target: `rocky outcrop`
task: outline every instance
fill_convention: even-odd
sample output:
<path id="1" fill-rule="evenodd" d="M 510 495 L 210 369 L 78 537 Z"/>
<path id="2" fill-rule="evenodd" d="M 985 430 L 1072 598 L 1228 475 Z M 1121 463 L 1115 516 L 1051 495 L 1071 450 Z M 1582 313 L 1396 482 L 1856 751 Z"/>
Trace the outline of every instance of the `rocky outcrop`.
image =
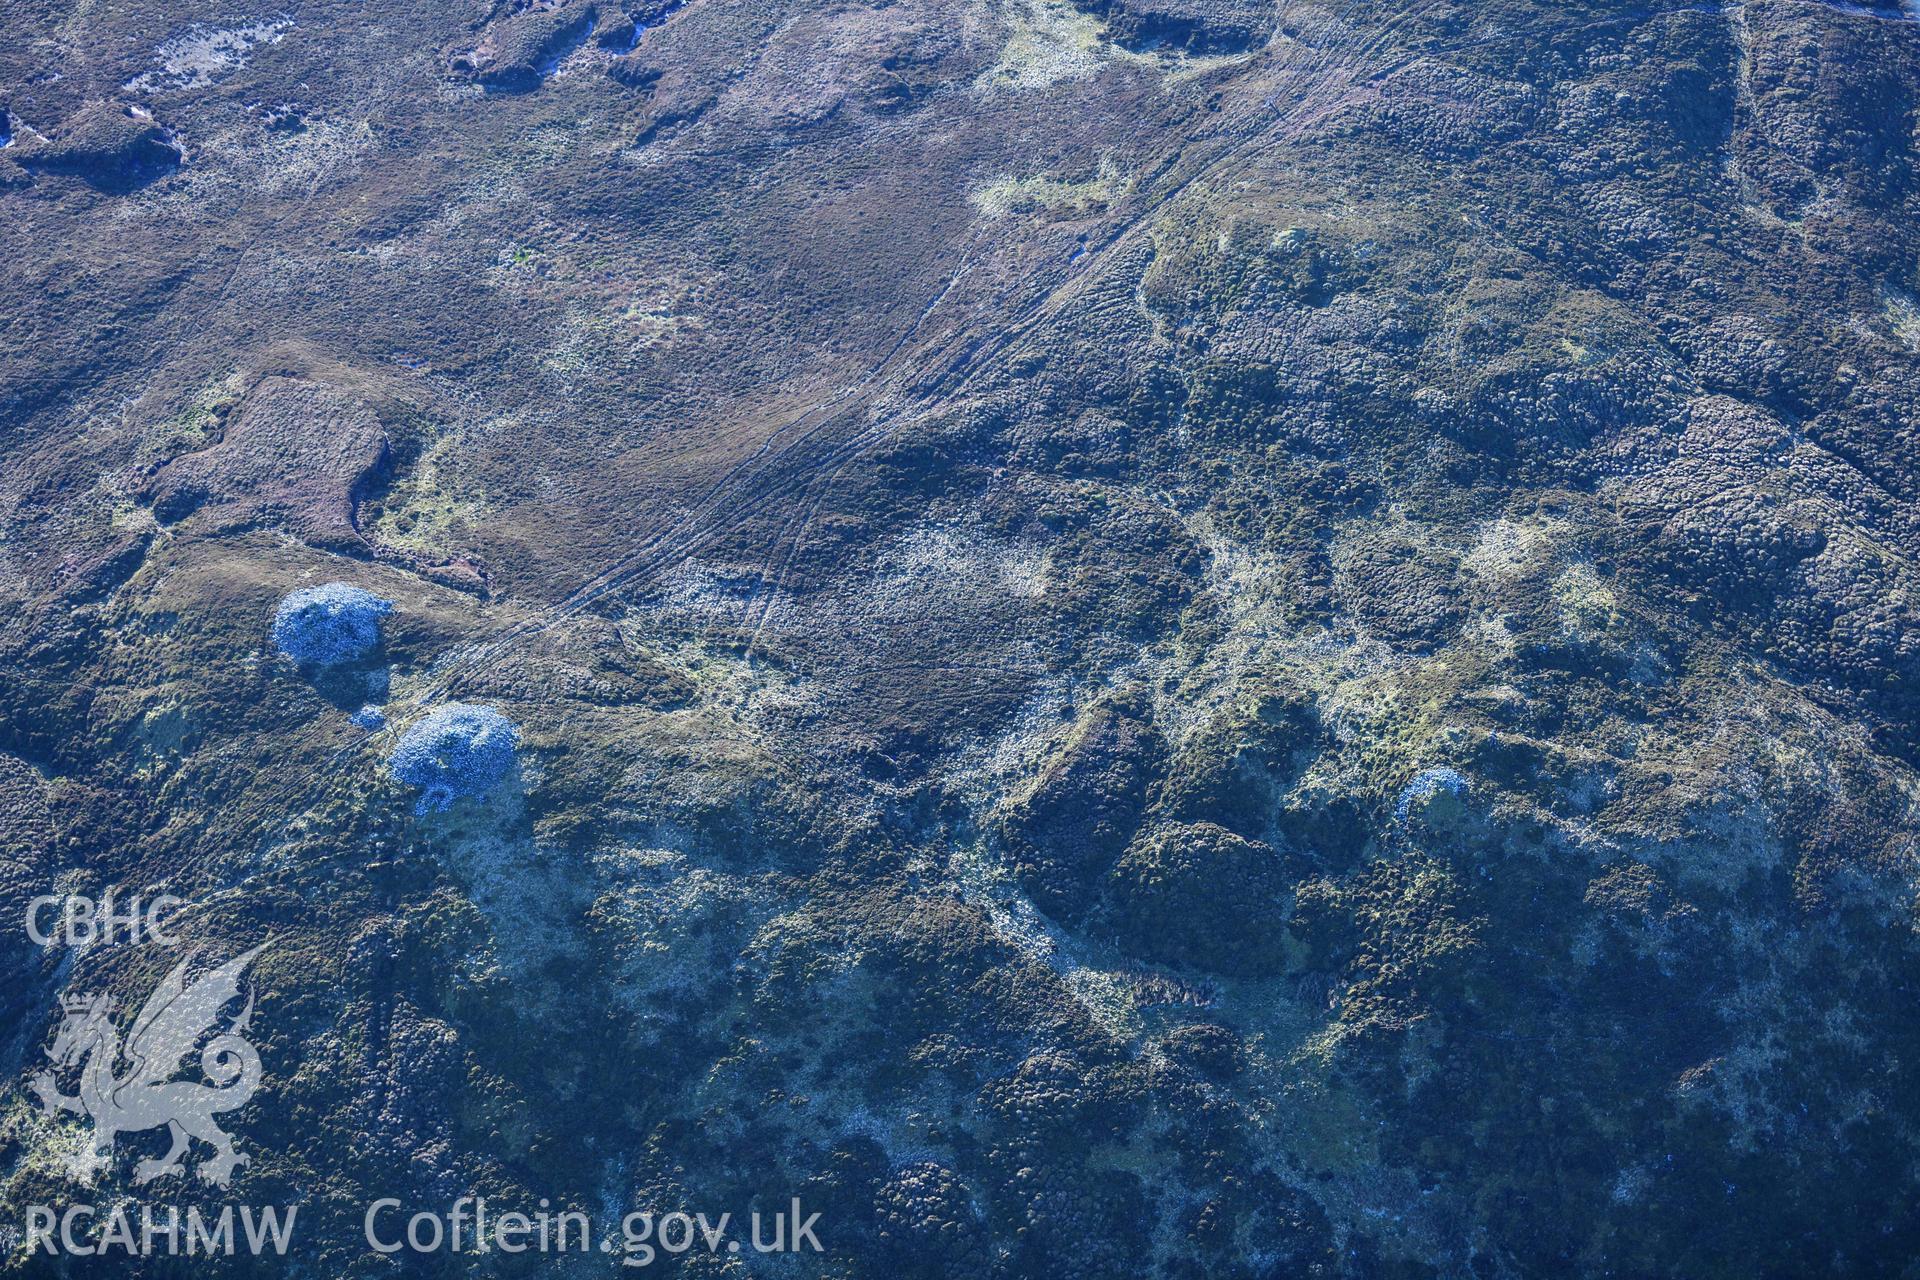
<path id="1" fill-rule="evenodd" d="M 599 12 L 594 4 L 571 3 L 554 6 L 536 5 L 489 24 L 477 45 L 450 58 L 448 67 L 454 74 L 499 91 L 524 93 L 538 88 L 557 62 L 587 39 L 594 32 Z"/>
<path id="2" fill-rule="evenodd" d="M 184 159 L 182 149 L 146 109 L 122 102 L 103 101 L 89 104 L 62 121 L 49 135 L 26 146 L 18 160 L 33 169 L 49 173 L 77 176 L 100 189 L 119 192 L 133 189 L 178 167 Z"/>
<path id="3" fill-rule="evenodd" d="M 161 523 L 211 533 L 264 525 L 283 528 L 312 545 L 333 550 L 366 552 L 371 549 L 357 528 L 354 509 L 357 489 L 386 461 L 388 436 L 370 409 L 349 396 L 319 382 L 276 376 L 264 379 L 245 396 L 216 444 L 168 461 L 147 485 L 147 497 Z"/>

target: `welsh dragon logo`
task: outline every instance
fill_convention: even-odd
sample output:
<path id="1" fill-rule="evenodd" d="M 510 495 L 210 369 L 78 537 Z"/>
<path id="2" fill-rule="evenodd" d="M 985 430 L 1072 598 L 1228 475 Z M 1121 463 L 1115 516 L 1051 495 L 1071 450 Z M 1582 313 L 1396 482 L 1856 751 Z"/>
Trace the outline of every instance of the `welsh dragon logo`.
<path id="1" fill-rule="evenodd" d="M 205 1034 L 215 1029 L 223 1010 L 240 996 L 240 977 L 262 948 L 257 947 L 188 983 L 186 975 L 195 955 L 185 957 L 152 992 L 132 1025 L 124 1045 L 110 1017 L 113 1002 L 106 996 L 62 997 L 64 1018 L 47 1053 L 57 1070 L 79 1066 L 78 1093 L 71 1096 L 61 1093 L 53 1071 L 41 1071 L 30 1084 L 48 1116 L 66 1112 L 87 1116 L 94 1126 L 90 1146 L 73 1160 L 70 1172 L 85 1182 L 111 1162 L 116 1136 L 167 1126 L 172 1146 L 162 1158 L 139 1160 L 133 1176 L 136 1184 L 185 1173 L 184 1159 L 194 1138 L 212 1147 L 214 1154 L 196 1165 L 198 1179 L 214 1186 L 226 1186 L 235 1168 L 248 1162 L 213 1117 L 244 1105 L 256 1092 L 263 1072 L 257 1050 L 244 1036 L 254 1006 L 251 991 L 242 1012 L 200 1050 L 200 1066 L 211 1085 L 173 1078 Z"/>

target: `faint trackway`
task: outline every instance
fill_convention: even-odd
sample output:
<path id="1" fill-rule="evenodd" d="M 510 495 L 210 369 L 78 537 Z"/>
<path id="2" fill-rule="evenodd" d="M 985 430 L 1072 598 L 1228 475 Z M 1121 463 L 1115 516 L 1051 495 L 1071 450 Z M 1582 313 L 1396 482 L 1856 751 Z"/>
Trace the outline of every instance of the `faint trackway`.
<path id="1" fill-rule="evenodd" d="M 724 533 L 711 519 L 724 503 L 732 510 L 749 509 L 800 490 L 803 504 L 783 528 L 780 540 L 790 548 L 770 592 L 764 580 L 746 607 L 757 612 L 755 638 L 768 615 L 765 602 L 775 598 L 799 544 L 795 520 L 803 532 L 817 512 L 822 481 L 830 483 L 848 464 L 893 434 L 911 415 L 903 414 L 856 434 L 800 476 L 761 485 L 753 484 L 814 439 L 832 420 L 833 412 L 851 403 L 887 375 L 954 288 L 973 270 L 978 250 L 969 249 L 960 266 L 885 353 L 853 384 L 810 406 L 769 435 L 753 454 L 724 473 L 673 526 L 620 560 L 560 602 L 469 651 L 419 696 L 423 703 L 439 698 L 457 681 L 520 642 L 544 632 L 613 593 L 650 577 L 663 563 L 683 557 Z M 1024 337 L 1069 282 L 1094 278 L 1096 264 L 1120 244 L 1129 242 L 1157 214 L 1198 180 L 1271 131 L 1269 123 L 1242 135 L 1221 154 L 1206 161 L 1159 195 L 1128 224 L 1082 254 L 1069 268 L 1069 277 L 1030 300 L 1021 310 L 1007 336 L 996 341 L 976 360 L 979 343 L 960 355 L 963 363 L 980 370 L 1005 351 L 1015 337 Z M 1360 38 L 1344 22 L 1361 4 L 1352 0 L 1327 25 L 1343 24 L 1341 35 L 1330 45 L 1313 48 L 1307 56 L 1308 72 L 1321 77 L 1300 99 L 1307 105 L 1330 76 L 1347 68 L 1327 66 L 1355 43 L 1372 47 L 1429 7 L 1431 1 Z M 918 353 L 907 374 L 971 336 L 961 324 L 941 343 Z M 1270 113 L 1266 103 L 1237 117 L 1231 135 Z M 1185 149 L 1178 149 L 1146 180 L 1152 182 L 1185 157 Z M 728 504 L 734 482 L 747 477 L 739 500 Z M 799 433 L 776 452 L 774 447 L 793 431 Z M 986 237 L 976 229 L 975 243 Z"/>
<path id="2" fill-rule="evenodd" d="M 442 670 L 417 700 L 427 704 L 506 651 L 576 615 L 614 593 L 652 578 L 663 565 L 683 558 L 725 534 L 716 517 L 799 492 L 802 500 L 777 541 L 788 548 L 771 583 L 765 578 L 744 607 L 757 643 L 828 486 L 850 465 L 916 417 L 904 410 L 842 442 L 802 476 L 756 484 L 820 435 L 836 414 L 891 373 L 925 324 L 976 265 L 978 250 L 968 250 L 959 267 L 881 357 L 854 383 L 798 412 L 701 492 L 690 511 L 563 599 L 465 652 L 458 662 Z M 1100 263 L 1149 234 L 1154 217 L 1198 183 L 1207 180 L 1257 142 L 1286 143 L 1358 101 L 1388 77 L 1421 59 L 1537 36 L 1595 29 L 1672 14 L 1725 13 L 1746 7 L 1744 3 L 1646 8 L 1553 29 L 1510 32 L 1419 50 L 1386 64 L 1365 64 L 1434 7 L 1434 0 L 1410 8 L 1373 31 L 1355 32 L 1348 19 L 1364 5 L 1351 0 L 1322 27 L 1322 41 L 1281 71 L 1297 78 L 1289 104 L 1270 96 L 1213 136 L 1239 134 L 1224 150 L 1201 161 L 1100 242 L 1089 241 L 1064 278 L 1025 303 L 1010 325 L 996 315 L 1001 333 L 976 341 L 915 397 L 924 403 L 949 397 L 995 367 L 1100 275 Z M 918 349 L 902 377 L 939 362 L 971 334 L 964 323 L 931 348 Z M 1913 22 L 1915 18 L 1836 0 L 1798 0 L 1807 5 L 1888 21 Z M 1184 161 L 1191 148 L 1175 148 L 1144 181 L 1150 185 Z M 1329 41 L 1324 27 L 1341 27 Z"/>
<path id="3" fill-rule="evenodd" d="M 1281 68 L 1293 81 L 1282 93 L 1266 96 L 1257 107 L 1240 112 L 1222 133 L 1233 139 L 1224 149 L 1177 175 L 1144 208 L 1097 243 L 1089 240 L 1063 280 L 1031 299 L 1014 318 L 944 368 L 939 367 L 917 396 L 923 405 L 950 399 L 1003 365 L 1103 276 L 1099 264 L 1150 237 L 1158 214 L 1199 184 L 1237 176 L 1227 166 L 1258 159 L 1256 144 L 1273 145 L 1294 141 L 1331 117 L 1364 101 L 1384 80 L 1413 63 L 1436 54 L 1520 37 L 1518 33 L 1466 42 L 1443 49 L 1420 50 L 1384 64 L 1372 59 L 1435 6 L 1428 0 L 1369 32 L 1355 34 L 1346 17 L 1360 6 L 1350 3 L 1330 21 L 1344 27 L 1339 38 L 1313 46 L 1303 62 Z M 842 444 L 807 481 L 802 502 L 781 533 L 787 551 L 769 587 L 749 602 L 742 626 L 751 625 L 749 652 L 753 651 L 779 603 L 803 539 L 834 481 L 852 464 L 918 415 L 905 410 Z M 1154 184 L 1189 157 L 1190 146 L 1176 149 L 1145 181 Z"/>
<path id="4" fill-rule="evenodd" d="M 1347 20 L 1363 0 L 1351 0 L 1321 28 L 1341 27 L 1330 39 L 1305 50 L 1282 69 L 1304 84 L 1288 111 L 1267 100 L 1239 112 L 1210 136 L 1231 138 L 1226 148 L 1186 165 L 1194 144 L 1174 148 L 1142 182 L 1147 186 L 1173 173 L 1173 181 L 1133 216 L 1067 264 L 1067 274 L 1027 301 L 1000 335 L 983 342 L 963 323 L 927 347 L 913 349 L 914 361 L 898 370 L 915 339 L 991 246 L 985 225 L 976 227 L 959 265 L 909 325 L 859 379 L 797 412 L 698 494 L 692 509 L 558 602 L 466 649 L 437 672 L 432 683 L 405 700 L 420 709 L 447 697 L 462 679 L 620 590 L 655 577 L 663 567 L 679 563 L 726 534 L 728 516 L 798 493 L 802 500 L 781 531 L 790 548 L 771 584 L 766 576 L 747 605 L 757 638 L 792 564 L 792 555 L 830 485 L 848 466 L 914 418 L 905 410 L 839 444 L 806 471 L 782 476 L 780 466 L 815 440 L 843 410 L 891 374 L 901 381 L 929 366 L 942 370 L 915 398 L 923 403 L 971 383 L 1089 281 L 1117 248 L 1133 243 L 1169 203 L 1289 120 L 1299 122 L 1289 137 L 1349 100 L 1344 90 L 1352 78 L 1351 60 L 1376 48 L 1438 1 L 1428 0 L 1373 32 L 1355 32 Z M 361 732 L 333 752 L 317 771 L 290 777 L 260 805 L 271 812 L 304 787 L 327 787 L 341 763 L 398 730 L 396 714 L 386 728 Z M 1382 78 L 1403 63 L 1379 70 L 1372 78 Z M 254 876 L 246 876 L 228 892 L 236 892 Z"/>
<path id="5" fill-rule="evenodd" d="M 1262 105 L 1278 114 L 1275 124 L 1254 131 L 1161 194 L 1145 211 L 1098 243 L 1088 243 L 1067 278 L 1032 301 L 980 359 L 966 358 L 964 375 L 956 383 L 936 382 L 920 398 L 949 398 L 997 365 L 998 357 L 1021 346 L 1098 274 L 1084 264 L 1150 233 L 1151 218 L 1200 181 L 1220 176 L 1217 171 L 1243 153 L 1251 140 L 1293 141 L 1314 125 L 1351 106 L 1393 74 L 1422 59 L 1548 33 L 1531 28 L 1418 51 L 1357 79 L 1350 64 L 1328 68 L 1323 61 L 1308 73 L 1320 77 L 1305 90 L 1295 90 L 1290 110 L 1273 94 Z M 787 549 L 769 589 L 757 589 L 741 621 L 752 626 L 748 653 L 753 652 L 779 601 L 804 537 L 834 480 L 850 465 L 916 416 L 903 411 L 884 425 L 876 425 L 839 448 L 806 483 L 801 507 L 788 521 L 778 542 Z M 1679 14 L 1727 15 L 1746 10 L 1748 0 L 1713 5 L 1650 7 L 1553 30 L 1554 35 Z M 1800 4 L 1888 22 L 1920 23 L 1920 16 L 1874 9 L 1840 0 L 1795 0 Z M 1367 56 L 1435 6 L 1426 2 L 1399 16 L 1365 39 L 1360 56 Z M 1335 20 L 1342 21 L 1356 6 L 1350 3 Z M 1171 162 L 1148 177 L 1156 180 Z M 1344 78 L 1344 85 L 1328 83 L 1334 78 Z"/>
<path id="6" fill-rule="evenodd" d="M 1102 276 L 1101 265 L 1150 234 L 1158 214 L 1196 185 L 1220 177 L 1229 164 L 1257 159 L 1254 144 L 1284 144 L 1367 98 L 1390 76 L 1424 59 L 1530 38 L 1566 34 L 1681 14 L 1733 14 L 1754 2 L 1652 7 L 1554 28 L 1532 28 L 1406 51 L 1397 59 L 1379 60 L 1389 45 L 1440 3 L 1426 0 L 1373 29 L 1356 31 L 1349 20 L 1363 0 L 1348 0 L 1278 72 L 1290 78 L 1286 102 L 1278 92 L 1240 110 L 1202 141 L 1228 138 L 1227 145 L 1197 157 L 1195 141 L 1171 148 L 1140 184 L 1166 183 L 1125 221 L 1075 255 L 1062 276 L 1022 303 L 1010 323 L 998 312 L 991 317 L 998 331 L 981 338 L 964 320 L 924 346 L 912 345 L 934 315 L 992 247 L 984 228 L 976 228 L 957 268 L 882 355 L 856 381 L 798 411 L 703 489 L 689 510 L 561 600 L 462 651 L 406 703 L 423 708 L 449 695 L 461 681 L 515 648 L 633 585 L 649 581 L 727 535 L 732 517 L 796 494 L 799 499 L 774 544 L 786 546 L 776 571 L 766 573 L 743 606 L 742 629 L 750 628 L 749 653 L 754 651 L 780 600 L 801 545 L 833 483 L 853 464 L 937 403 L 950 399 L 995 370 Z M 834 446 L 802 472 L 782 474 L 783 463 L 805 461 L 802 451 L 827 429 L 843 409 L 868 401 L 875 390 L 905 386 L 919 409 L 904 407 Z M 264 802 L 270 807 L 315 781 L 324 786 L 339 763 L 396 730 L 394 726 L 362 733 L 335 751 L 317 773 L 297 776 Z M 1878 10 L 1840 0 L 1789 1 L 1884 22 L 1915 24 L 1920 15 Z"/>

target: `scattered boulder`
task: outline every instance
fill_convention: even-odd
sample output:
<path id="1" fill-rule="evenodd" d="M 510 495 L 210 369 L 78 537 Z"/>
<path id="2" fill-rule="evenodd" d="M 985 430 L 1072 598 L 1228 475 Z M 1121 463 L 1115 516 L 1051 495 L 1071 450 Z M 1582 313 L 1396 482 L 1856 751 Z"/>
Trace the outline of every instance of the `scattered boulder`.
<path id="1" fill-rule="evenodd" d="M 318 587 L 295 590 L 282 600 L 275 613 L 272 630 L 275 647 L 303 667 L 330 667 L 359 661 L 374 652 L 381 644 L 381 619 L 392 611 L 393 603 L 345 582 L 331 582 Z"/>
<path id="2" fill-rule="evenodd" d="M 438 709 L 410 728 L 401 738 L 387 761 L 394 778 L 423 792 L 415 813 L 446 810 L 456 799 L 482 796 L 508 777 L 515 767 L 519 730 L 497 708 L 453 703 Z"/>
<path id="3" fill-rule="evenodd" d="M 265 111 L 261 117 L 262 125 L 266 132 L 290 136 L 307 132 L 306 118 L 300 110 L 291 106 L 284 105 Z"/>

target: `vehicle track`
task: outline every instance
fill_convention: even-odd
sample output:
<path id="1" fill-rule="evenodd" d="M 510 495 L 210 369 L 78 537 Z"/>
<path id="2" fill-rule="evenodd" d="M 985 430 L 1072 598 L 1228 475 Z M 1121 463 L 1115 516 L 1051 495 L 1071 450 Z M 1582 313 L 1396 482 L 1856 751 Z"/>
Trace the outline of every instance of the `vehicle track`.
<path id="1" fill-rule="evenodd" d="M 1370 31 L 1356 29 L 1351 19 L 1363 3 L 1350 0 L 1325 21 L 1298 62 L 1280 68 L 1298 89 L 1284 105 L 1273 94 L 1239 110 L 1209 136 L 1227 143 L 1198 156 L 1192 142 L 1170 147 L 1144 181 L 1166 184 L 1068 266 L 1062 276 L 1024 302 L 1010 324 L 1001 313 L 991 317 L 996 330 L 982 339 L 965 320 L 919 348 L 914 342 L 962 281 L 978 268 L 992 246 L 984 231 L 976 228 L 957 268 L 908 326 L 855 382 L 800 409 L 702 490 L 689 510 L 561 599 L 458 654 L 403 705 L 422 709 L 456 691 L 461 681 L 513 649 L 637 583 L 645 582 L 726 536 L 733 516 L 797 494 L 800 499 L 775 538 L 779 568 L 765 572 L 739 617 L 752 654 L 781 603 L 801 545 L 833 486 L 846 469 L 939 402 L 949 402 L 1016 355 L 1102 276 L 1102 265 L 1149 234 L 1158 215 L 1200 182 L 1238 175 L 1270 146 L 1292 141 L 1363 98 L 1390 76 L 1421 59 L 1517 40 L 1635 22 L 1673 13 L 1738 13 L 1748 2 L 1646 8 L 1546 30 L 1534 28 L 1412 50 L 1398 59 L 1379 56 L 1437 6 L 1437 0 L 1425 0 Z M 895 412 L 808 461 L 804 452 L 848 410 L 896 388 L 906 390 L 918 408 Z M 339 765 L 395 729 L 367 730 L 332 753 L 319 770 L 288 777 L 280 789 L 257 802 L 270 812 L 303 787 L 327 789 Z M 1915 24 L 1920 16 L 1887 13 L 1835 0 L 1795 0 L 1806 5 L 1887 22 Z M 215 896 L 224 897 L 266 873 L 255 873 Z M 175 874 L 204 870 L 212 854 Z"/>

